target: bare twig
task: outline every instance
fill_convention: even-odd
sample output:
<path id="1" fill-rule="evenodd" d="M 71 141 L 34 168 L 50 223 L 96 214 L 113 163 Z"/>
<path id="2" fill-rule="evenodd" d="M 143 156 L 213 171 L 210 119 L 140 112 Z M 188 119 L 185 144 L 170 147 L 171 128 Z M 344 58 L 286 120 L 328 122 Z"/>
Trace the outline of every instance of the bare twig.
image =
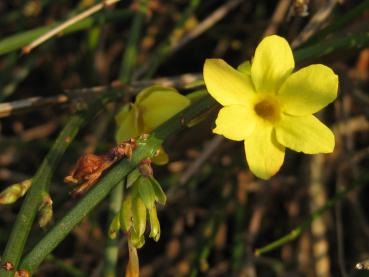
<path id="1" fill-rule="evenodd" d="M 35 40 L 33 41 L 22 49 L 23 54 L 28 54 L 35 48 L 46 41 L 64 30 L 68 27 L 76 23 L 97 12 L 107 6 L 109 6 L 115 4 L 115 3 L 121 1 L 119 0 L 105 0 L 100 3 L 95 5 L 83 12 L 73 17 L 61 24 L 44 34 Z"/>
<path id="2" fill-rule="evenodd" d="M 328 19 L 338 2 L 337 0 L 329 0 L 323 5 L 321 7 L 311 19 L 310 21 L 295 40 L 293 41 L 292 46 L 294 48 L 300 45 L 306 41 L 314 34 L 323 27 L 323 23 Z"/>
<path id="3" fill-rule="evenodd" d="M 276 8 L 268 26 L 264 32 L 263 35 L 263 37 L 277 33 L 278 27 L 283 21 L 290 5 L 291 0 L 280 0 Z"/>
<path id="4" fill-rule="evenodd" d="M 317 276 L 322 277 L 326 277 L 330 276 L 330 269 L 329 246 L 326 231 L 326 218 L 322 217 L 318 217 L 311 225 L 311 229 L 313 240 L 313 251 L 315 272 Z M 310 209 L 312 213 L 319 209 L 323 207 L 327 202 L 327 198 L 324 183 L 324 175 L 323 171 L 324 165 L 324 156 L 320 154 L 313 157 L 310 164 L 310 178 L 311 178 L 309 187 L 310 205 Z"/>
<path id="5" fill-rule="evenodd" d="M 119 82 L 115 82 L 110 86 L 100 86 L 89 88 L 71 90 L 67 90 L 66 94 L 62 94 L 50 97 L 34 97 L 0 104 L 0 118 L 6 117 L 20 113 L 36 110 L 41 108 L 59 105 L 68 104 L 77 99 L 91 99 L 91 96 L 95 96 L 110 89 L 126 89 L 128 93 L 134 94 L 146 87 L 152 85 L 172 86 L 178 88 L 183 88 L 187 85 L 201 78 L 201 74 L 185 74 L 169 78 L 161 78 L 150 80 L 133 82 L 131 86 L 123 85 Z"/>
<path id="6" fill-rule="evenodd" d="M 173 53 L 180 49 L 181 48 L 190 41 L 199 36 L 204 32 L 210 28 L 223 18 L 233 9 L 243 2 L 242 0 L 230 0 L 221 6 L 199 24 L 197 26 L 174 45 L 171 52 Z"/>

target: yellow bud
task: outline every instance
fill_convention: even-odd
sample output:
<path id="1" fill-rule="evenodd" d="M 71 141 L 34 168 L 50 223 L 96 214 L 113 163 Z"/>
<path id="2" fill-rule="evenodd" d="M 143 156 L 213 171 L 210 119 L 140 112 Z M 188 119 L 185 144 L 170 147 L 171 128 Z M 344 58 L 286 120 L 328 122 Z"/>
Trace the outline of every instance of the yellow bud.
<path id="1" fill-rule="evenodd" d="M 120 226 L 120 214 L 118 213 L 114 218 L 111 223 L 109 227 L 109 229 L 108 234 L 110 239 L 115 239 L 119 230 Z"/>
<path id="2" fill-rule="evenodd" d="M 3 191 L 0 194 L 0 204 L 4 205 L 7 204 L 11 204 L 18 200 L 18 199 L 24 195 L 32 184 L 32 183 L 31 179 L 28 179 L 24 181 L 23 182 L 14 184 L 7 188 Z"/>
<path id="3" fill-rule="evenodd" d="M 159 220 L 158 220 L 156 207 L 154 206 L 153 208 L 149 210 L 149 214 L 150 226 L 151 230 L 150 233 L 150 237 L 154 239 L 156 241 L 158 241 L 160 237 L 160 233 L 161 233 Z"/>

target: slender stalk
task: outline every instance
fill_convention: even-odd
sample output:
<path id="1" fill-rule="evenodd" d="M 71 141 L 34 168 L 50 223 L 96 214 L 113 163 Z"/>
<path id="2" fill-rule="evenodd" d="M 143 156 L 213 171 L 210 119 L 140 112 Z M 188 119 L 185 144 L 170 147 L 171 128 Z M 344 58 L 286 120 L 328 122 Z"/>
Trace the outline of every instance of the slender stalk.
<path id="1" fill-rule="evenodd" d="M 148 0 L 138 1 L 139 5 L 140 5 L 136 15 L 133 20 L 129 38 L 126 50 L 123 57 L 123 61 L 120 74 L 120 81 L 124 84 L 130 81 L 132 78 L 133 67 L 136 61 L 137 53 L 137 46 L 141 31 L 142 27 L 146 14 L 148 4 Z"/>
<path id="2" fill-rule="evenodd" d="M 339 49 L 346 48 L 356 48 L 363 47 L 369 44 L 369 32 L 362 33 L 358 33 L 345 36 L 325 41 L 319 42 L 313 45 L 300 49 L 299 49 L 294 52 L 296 62 L 310 58 L 315 58 L 323 56 L 331 53 Z"/>
<path id="3" fill-rule="evenodd" d="M 168 136 L 176 132 L 185 127 L 188 122 L 193 118 L 207 110 L 216 103 L 209 95 L 205 95 L 202 99 L 195 103 L 166 122 L 156 130 L 153 133 L 146 141 L 139 142 L 137 148 L 134 152 L 131 161 L 125 160 L 121 161 L 115 166 L 78 202 L 74 208 L 70 211 L 42 238 L 22 261 L 20 268 L 25 269 L 33 273 L 45 258 L 70 232 L 95 206 L 105 198 L 113 187 L 118 183 L 134 168 L 138 165 L 140 161 L 147 157 L 154 155 L 156 150 Z"/>
<path id="4" fill-rule="evenodd" d="M 11 262 L 16 269 L 17 267 L 30 231 L 42 197 L 42 193 L 48 191 L 48 186 L 51 180 L 53 174 L 61 158 L 68 147 L 75 137 L 81 127 L 89 121 L 103 107 L 105 103 L 115 98 L 119 94 L 116 90 L 99 98 L 90 104 L 87 110 L 73 115 L 59 135 L 52 147 L 44 159 L 41 165 L 32 179 L 33 183 L 27 194 L 17 217 L 7 244 L 3 254 L 2 260 Z M 11 276 L 12 272 L 6 272 L 2 267 L 0 270 L 0 276 Z"/>
<path id="5" fill-rule="evenodd" d="M 0 55 L 8 53 L 17 50 L 22 47 L 23 47 L 52 29 L 62 23 L 58 22 L 49 26 L 44 26 L 36 28 L 23 32 L 19 33 L 3 38 L 0 42 Z M 63 35 L 72 33 L 90 28 L 94 25 L 96 21 L 96 17 L 101 15 L 95 14 L 76 23 L 70 26 L 63 30 Z M 131 15 L 133 13 L 129 10 L 120 10 L 114 11 L 108 11 L 102 16 L 111 21 L 115 21 Z"/>
<path id="6" fill-rule="evenodd" d="M 330 209 L 339 201 L 346 197 L 349 192 L 362 186 L 366 184 L 369 179 L 369 175 L 365 175 L 365 176 L 354 182 L 343 190 L 336 193 L 334 197 L 328 200 L 325 205 L 320 208 L 310 215 L 310 217 L 303 223 L 294 229 L 286 235 L 280 238 L 265 246 L 255 250 L 255 255 L 260 255 L 271 251 L 276 249 L 293 240 L 300 236 L 302 232 L 309 228 L 312 222 L 321 217 L 322 214 Z"/>
<path id="7" fill-rule="evenodd" d="M 131 24 L 130 34 L 122 63 L 120 75 L 120 80 L 125 84 L 130 84 L 132 79 L 131 74 L 136 63 L 136 50 L 138 46 L 139 39 L 141 35 L 141 30 L 147 7 L 147 2 L 135 15 L 132 25 Z M 116 266 L 118 258 L 119 247 L 118 242 L 119 242 L 118 238 L 112 239 L 107 238 L 107 243 L 105 248 L 104 265 L 102 271 L 103 276 L 111 277 L 116 276 Z M 110 198 L 109 223 L 113 220 L 114 216 L 118 213 L 121 208 L 121 205 L 123 197 L 124 187 L 125 181 L 121 181 L 111 192 Z"/>
<path id="8" fill-rule="evenodd" d="M 118 238 L 112 239 L 107 238 L 106 246 L 104 253 L 104 266 L 102 270 L 102 276 L 107 276 L 111 277 L 116 276 L 116 265 L 118 258 L 118 253 L 119 249 L 118 244 Z M 108 221 L 108 225 L 112 221 L 114 217 L 120 210 L 123 197 L 124 187 L 124 182 L 122 181 L 114 188 L 113 188 L 110 194 L 109 216 Z"/>
<path id="9" fill-rule="evenodd" d="M 83 12 L 73 17 L 66 21 L 49 31 L 48 31 L 33 41 L 28 45 L 23 48 L 22 51 L 25 55 L 29 53 L 35 48 L 46 41 L 64 30 L 70 26 L 88 17 L 104 8 L 105 6 L 112 5 L 121 0 L 105 0 L 100 3 L 95 5 Z"/>

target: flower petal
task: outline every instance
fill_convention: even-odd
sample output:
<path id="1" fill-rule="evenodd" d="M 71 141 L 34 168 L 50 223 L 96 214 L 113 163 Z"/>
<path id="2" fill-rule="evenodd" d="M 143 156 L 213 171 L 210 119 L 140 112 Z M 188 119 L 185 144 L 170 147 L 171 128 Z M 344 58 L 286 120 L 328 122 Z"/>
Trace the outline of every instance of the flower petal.
<path id="1" fill-rule="evenodd" d="M 265 180 L 276 174 L 282 165 L 284 160 L 285 150 L 284 146 L 283 146 L 276 141 L 272 123 L 271 124 L 259 122 L 262 123 L 258 125 L 253 133 L 246 139 L 244 143 L 246 155 L 247 162 L 251 171 L 258 177 Z"/>
<path id="2" fill-rule="evenodd" d="M 328 153 L 334 151 L 335 141 L 334 135 L 331 130 L 316 118 L 315 116 L 311 115 L 298 117 L 287 115 L 283 115 L 280 122 L 276 126 L 276 136 L 279 143 L 297 152 L 303 152 L 307 154 Z"/>
<path id="3" fill-rule="evenodd" d="M 271 35 L 263 39 L 257 47 L 255 53 L 251 68 L 251 75 L 256 91 L 266 93 L 277 93 L 280 86 L 293 70 L 294 68 L 294 60 L 291 48 L 288 43 L 284 38 L 275 35 Z"/>
<path id="4" fill-rule="evenodd" d="M 287 78 L 285 82 L 281 87 L 278 97 L 283 104 L 283 108 L 285 112 L 294 115 L 306 115 L 314 113 L 318 111 L 333 101 L 337 97 L 338 83 L 338 77 L 330 68 L 320 64 L 316 64 L 301 69 Z"/>
<path id="5" fill-rule="evenodd" d="M 115 117 L 115 121 L 117 125 L 121 124 L 124 121 L 128 115 L 131 109 L 131 104 L 127 104 L 123 106 L 116 115 Z"/>
<path id="6" fill-rule="evenodd" d="M 143 101 L 148 98 L 151 94 L 156 92 L 157 91 L 165 91 L 174 92 L 178 93 L 175 89 L 170 87 L 166 87 L 155 85 L 153 86 L 147 87 L 140 91 L 137 95 L 135 101 L 136 104 L 138 105 Z"/>
<path id="7" fill-rule="evenodd" d="M 232 140 L 241 141 L 243 140 L 251 134 L 255 127 L 256 120 L 256 116 L 254 112 L 250 107 L 247 106 L 235 105 L 223 107 L 219 112 L 216 121 L 216 128 L 212 131 L 217 134 L 222 135 L 227 138 Z"/>
<path id="8" fill-rule="evenodd" d="M 245 74 L 243 74 L 230 66 L 224 61 L 220 59 L 206 59 L 204 66 L 204 79 L 205 83 L 210 95 L 217 101 L 224 106 L 233 105 L 243 105 L 249 102 L 251 97 L 253 97 L 254 93 L 254 89 L 252 83 L 251 78 Z"/>
<path id="9" fill-rule="evenodd" d="M 130 106 L 132 107 L 126 106 L 121 110 L 116 117 L 117 127 L 117 131 L 115 137 L 115 138 L 117 142 L 121 142 L 126 140 L 130 138 L 135 138 L 139 136 L 140 132 L 138 126 L 137 117 L 138 113 L 137 109 L 134 105 Z"/>
<path id="10" fill-rule="evenodd" d="M 166 121 L 174 115 L 182 110 L 190 104 L 190 100 L 186 97 L 177 92 L 175 89 L 167 89 L 169 88 L 161 89 L 157 89 L 151 93 L 137 104 L 142 115 L 144 128 L 144 132 L 146 133 L 150 132 Z"/>

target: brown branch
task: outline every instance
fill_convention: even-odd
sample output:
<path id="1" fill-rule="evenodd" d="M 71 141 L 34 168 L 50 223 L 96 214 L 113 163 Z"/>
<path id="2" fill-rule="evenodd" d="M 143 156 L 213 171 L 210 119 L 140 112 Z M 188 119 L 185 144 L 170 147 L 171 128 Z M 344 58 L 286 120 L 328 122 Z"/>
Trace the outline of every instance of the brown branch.
<path id="1" fill-rule="evenodd" d="M 201 78 L 201 74 L 183 74 L 175 77 L 159 78 L 151 80 L 133 82 L 131 86 L 124 85 L 117 81 L 113 82 L 111 86 L 100 86 L 88 88 L 70 90 L 66 90 L 64 95 L 62 94 L 50 97 L 33 97 L 11 102 L 4 103 L 0 104 L 0 118 L 6 117 L 24 112 L 27 112 L 47 107 L 72 103 L 74 100 L 87 99 L 91 99 L 92 95 L 93 97 L 110 89 L 125 89 L 128 93 L 135 94 L 147 86 L 155 85 L 170 86 L 170 87 L 183 88 L 195 81 Z"/>

